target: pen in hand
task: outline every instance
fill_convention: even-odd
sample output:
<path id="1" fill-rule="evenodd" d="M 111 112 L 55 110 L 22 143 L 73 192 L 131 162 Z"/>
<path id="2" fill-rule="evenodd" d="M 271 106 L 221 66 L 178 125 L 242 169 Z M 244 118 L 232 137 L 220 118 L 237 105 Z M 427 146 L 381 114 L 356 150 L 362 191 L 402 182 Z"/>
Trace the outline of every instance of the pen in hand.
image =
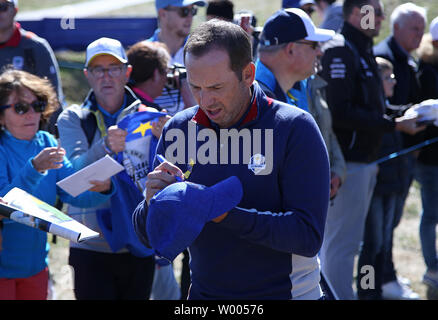
<path id="1" fill-rule="evenodd" d="M 166 160 L 161 154 L 157 154 L 156 156 L 160 163 L 166 162 L 170 162 Z M 181 177 L 177 176 L 175 176 L 175 179 L 179 182 L 183 182 L 183 179 Z"/>

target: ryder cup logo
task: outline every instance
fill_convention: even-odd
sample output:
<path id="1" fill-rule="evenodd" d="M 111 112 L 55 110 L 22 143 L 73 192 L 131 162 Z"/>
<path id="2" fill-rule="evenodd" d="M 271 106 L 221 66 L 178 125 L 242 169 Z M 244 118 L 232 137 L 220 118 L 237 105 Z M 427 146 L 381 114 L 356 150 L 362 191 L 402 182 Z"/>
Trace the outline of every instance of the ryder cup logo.
<path id="1" fill-rule="evenodd" d="M 264 156 L 260 154 L 256 154 L 251 157 L 247 168 L 254 172 L 254 174 L 257 174 L 266 168 L 266 161 Z"/>
<path id="2" fill-rule="evenodd" d="M 24 64 L 24 58 L 20 56 L 14 56 L 12 59 L 12 64 L 14 68 L 15 69 L 19 70 L 23 70 Z"/>

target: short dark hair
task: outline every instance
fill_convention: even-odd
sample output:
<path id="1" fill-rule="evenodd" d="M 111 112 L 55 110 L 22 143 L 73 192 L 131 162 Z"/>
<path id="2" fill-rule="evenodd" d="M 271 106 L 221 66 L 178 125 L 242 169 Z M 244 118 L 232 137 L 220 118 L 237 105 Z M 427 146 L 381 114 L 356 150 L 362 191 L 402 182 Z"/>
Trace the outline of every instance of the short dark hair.
<path id="1" fill-rule="evenodd" d="M 356 7 L 361 8 L 361 7 L 369 4 L 370 0 L 344 0 L 343 7 L 343 14 L 344 20 L 347 20 L 350 16 L 351 15 L 354 8 Z"/>
<path id="2" fill-rule="evenodd" d="M 164 43 L 148 41 L 141 41 L 133 45 L 127 52 L 128 63 L 133 66 L 130 79 L 136 83 L 141 83 L 153 77 L 154 72 L 157 68 L 161 74 L 167 73 L 167 69 L 170 58 L 167 47 Z"/>
<path id="3" fill-rule="evenodd" d="M 228 0 L 212 0 L 208 2 L 208 5 L 206 11 L 206 15 L 210 15 L 215 17 L 222 18 L 228 21 L 233 21 L 234 15 L 234 5 L 232 1 Z"/>
<path id="4" fill-rule="evenodd" d="M 184 47 L 184 60 L 188 53 L 198 57 L 202 56 L 213 49 L 225 50 L 228 54 L 230 59 L 230 69 L 235 72 L 240 81 L 242 78 L 242 71 L 252 60 L 252 49 L 250 37 L 241 27 L 233 23 L 216 19 L 211 20 L 200 24 L 190 35 Z"/>

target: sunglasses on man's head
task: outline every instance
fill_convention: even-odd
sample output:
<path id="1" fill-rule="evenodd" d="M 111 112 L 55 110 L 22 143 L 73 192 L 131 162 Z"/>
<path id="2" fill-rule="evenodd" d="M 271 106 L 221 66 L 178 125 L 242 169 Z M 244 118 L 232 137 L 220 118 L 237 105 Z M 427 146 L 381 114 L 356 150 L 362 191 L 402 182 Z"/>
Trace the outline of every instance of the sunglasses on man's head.
<path id="1" fill-rule="evenodd" d="M 194 16 L 197 14 L 197 8 L 195 7 L 190 7 L 192 8 L 186 7 L 173 7 L 169 6 L 165 8 L 165 10 L 170 11 L 176 11 L 180 17 L 184 18 L 187 17 L 190 13 L 193 17 Z"/>
<path id="2" fill-rule="evenodd" d="M 6 12 L 9 8 L 14 7 L 14 3 L 12 2 L 0 2 L 0 12 Z"/>
<path id="3" fill-rule="evenodd" d="M 40 113 L 44 112 L 45 109 L 47 105 L 47 102 L 43 100 L 35 100 L 35 101 L 31 103 L 20 102 L 14 103 L 16 104 L 0 106 L 0 110 L 7 109 L 13 107 L 15 112 L 19 115 L 22 115 L 27 113 L 30 109 L 31 108 L 33 108 L 35 112 Z"/>

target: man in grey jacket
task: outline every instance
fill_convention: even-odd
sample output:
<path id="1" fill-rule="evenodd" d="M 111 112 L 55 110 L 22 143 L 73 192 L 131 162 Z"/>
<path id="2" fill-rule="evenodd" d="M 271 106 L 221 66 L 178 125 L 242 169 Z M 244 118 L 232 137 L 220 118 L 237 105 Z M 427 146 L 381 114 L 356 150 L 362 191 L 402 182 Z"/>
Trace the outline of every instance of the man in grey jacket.
<path id="1" fill-rule="evenodd" d="M 119 41 L 107 38 L 100 38 L 90 44 L 87 48 L 84 73 L 91 87 L 90 92 L 81 106 L 73 105 L 63 111 L 58 119 L 58 124 L 61 143 L 73 165 L 77 169 L 83 168 L 108 154 L 113 155 L 124 150 L 127 132 L 117 127 L 117 123 L 127 114 L 144 110 L 157 111 L 142 105 L 140 101 L 126 85 L 132 69 L 128 62 L 124 49 Z M 77 300 L 92 299 L 114 300 L 119 299 L 149 299 L 155 266 L 153 251 L 138 245 L 134 240 L 128 240 L 131 223 L 129 211 L 125 232 L 120 233 L 127 236 L 118 240 L 116 247 L 105 230 L 121 228 L 112 221 L 124 213 L 123 207 L 137 206 L 127 198 L 131 189 L 117 187 L 116 193 L 110 200 L 98 207 L 85 210 L 69 206 L 69 212 L 75 219 L 104 236 L 79 244 L 71 243 L 69 263 L 74 269 L 75 293 Z M 116 209 L 114 200 L 122 202 L 123 206 Z M 133 248 L 139 249 L 133 252 Z"/>

